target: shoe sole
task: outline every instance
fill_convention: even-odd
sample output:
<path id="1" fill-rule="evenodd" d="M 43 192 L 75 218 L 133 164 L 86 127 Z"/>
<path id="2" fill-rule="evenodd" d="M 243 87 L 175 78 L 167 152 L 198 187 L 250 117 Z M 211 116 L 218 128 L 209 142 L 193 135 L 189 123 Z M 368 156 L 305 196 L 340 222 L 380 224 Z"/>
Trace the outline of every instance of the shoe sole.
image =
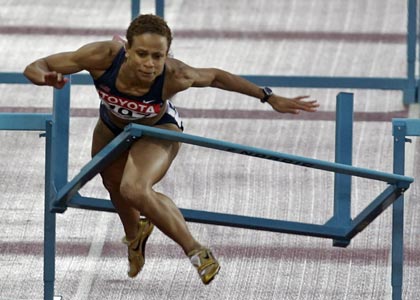
<path id="1" fill-rule="evenodd" d="M 218 273 L 219 273 L 220 269 L 220 264 L 218 267 L 212 276 L 213 277 L 210 277 L 207 281 L 203 281 L 204 284 L 207 285 L 211 283 L 215 278 Z"/>

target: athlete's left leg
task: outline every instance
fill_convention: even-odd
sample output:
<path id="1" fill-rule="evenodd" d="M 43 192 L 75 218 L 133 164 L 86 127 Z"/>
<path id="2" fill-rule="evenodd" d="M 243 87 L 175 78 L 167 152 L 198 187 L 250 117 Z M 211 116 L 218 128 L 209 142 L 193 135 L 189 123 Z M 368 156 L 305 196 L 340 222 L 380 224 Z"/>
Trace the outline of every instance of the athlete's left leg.
<path id="1" fill-rule="evenodd" d="M 144 215 L 165 234 L 181 246 L 197 270 L 201 279 L 204 284 L 210 283 L 219 271 L 220 267 L 218 262 L 209 249 L 201 246 L 192 236 L 180 211 L 170 198 L 154 190 L 153 186 L 163 178 L 177 154 L 180 146 L 178 142 L 169 141 L 145 136 L 136 141 L 130 149 L 120 188 L 121 195 Z M 174 124 L 166 124 L 159 126 L 173 130 L 180 131 Z"/>

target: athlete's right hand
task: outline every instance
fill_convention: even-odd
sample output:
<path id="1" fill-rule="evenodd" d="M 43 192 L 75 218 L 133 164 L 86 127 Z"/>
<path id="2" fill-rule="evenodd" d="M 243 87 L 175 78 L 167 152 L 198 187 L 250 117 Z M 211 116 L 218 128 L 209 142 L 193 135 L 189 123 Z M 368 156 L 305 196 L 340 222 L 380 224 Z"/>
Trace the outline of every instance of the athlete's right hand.
<path id="1" fill-rule="evenodd" d="M 69 80 L 69 79 L 65 77 L 60 73 L 55 72 L 57 71 L 52 71 L 44 74 L 44 79 L 45 85 L 52 86 L 58 89 L 61 89 Z"/>

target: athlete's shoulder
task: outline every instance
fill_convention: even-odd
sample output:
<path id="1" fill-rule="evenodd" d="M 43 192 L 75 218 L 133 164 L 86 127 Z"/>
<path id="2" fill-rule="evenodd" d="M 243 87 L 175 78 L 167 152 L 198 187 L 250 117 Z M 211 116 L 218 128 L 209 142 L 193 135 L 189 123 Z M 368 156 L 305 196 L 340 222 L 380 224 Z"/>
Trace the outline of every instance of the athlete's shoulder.
<path id="1" fill-rule="evenodd" d="M 178 59 L 172 58 L 168 58 L 166 61 L 166 74 L 174 79 L 184 79 L 184 80 L 190 77 L 191 76 L 191 72 L 193 68 L 182 61 Z"/>
<path id="2" fill-rule="evenodd" d="M 87 70 L 101 69 L 105 69 L 109 67 L 116 56 L 123 46 L 121 43 L 114 41 L 100 41 L 87 44 L 79 48 L 75 53 L 75 59 Z"/>
<path id="3" fill-rule="evenodd" d="M 194 83 L 196 81 L 197 75 L 196 69 L 188 65 L 182 61 L 177 59 L 172 58 L 168 58 L 166 64 L 166 77 L 168 82 L 167 87 L 171 94 L 175 94 L 179 92 L 187 89 L 191 87 Z"/>
<path id="4" fill-rule="evenodd" d="M 94 42 L 87 44 L 83 46 L 76 51 L 80 53 L 80 54 L 85 55 L 93 56 L 97 58 L 114 58 L 121 49 L 124 46 L 120 43 L 115 41 L 97 41 L 99 42 Z"/>

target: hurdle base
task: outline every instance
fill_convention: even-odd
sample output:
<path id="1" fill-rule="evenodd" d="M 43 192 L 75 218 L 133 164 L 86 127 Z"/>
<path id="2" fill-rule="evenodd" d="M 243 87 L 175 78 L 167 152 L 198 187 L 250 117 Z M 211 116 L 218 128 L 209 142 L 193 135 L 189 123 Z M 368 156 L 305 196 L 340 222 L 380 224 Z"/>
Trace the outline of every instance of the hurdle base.
<path id="1" fill-rule="evenodd" d="M 61 214 L 63 213 L 67 210 L 67 206 L 60 206 L 54 205 L 57 203 L 53 203 L 50 208 L 50 212 L 55 213 L 61 213 Z"/>
<path id="2" fill-rule="evenodd" d="M 339 240 L 335 239 L 332 244 L 334 247 L 347 248 L 350 244 L 350 240 L 346 239 Z"/>

